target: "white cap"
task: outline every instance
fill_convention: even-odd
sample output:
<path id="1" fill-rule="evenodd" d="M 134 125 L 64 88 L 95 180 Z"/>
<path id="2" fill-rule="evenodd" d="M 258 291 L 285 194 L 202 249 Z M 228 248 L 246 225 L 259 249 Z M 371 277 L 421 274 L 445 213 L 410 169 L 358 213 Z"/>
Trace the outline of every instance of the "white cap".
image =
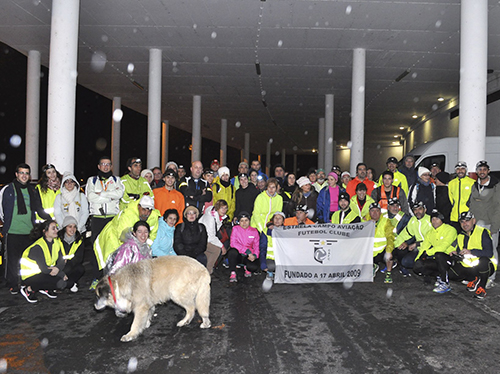
<path id="1" fill-rule="evenodd" d="M 139 204 L 142 208 L 149 209 L 154 209 L 154 203 L 153 199 L 149 196 L 144 195 L 141 199 L 140 198 Z"/>

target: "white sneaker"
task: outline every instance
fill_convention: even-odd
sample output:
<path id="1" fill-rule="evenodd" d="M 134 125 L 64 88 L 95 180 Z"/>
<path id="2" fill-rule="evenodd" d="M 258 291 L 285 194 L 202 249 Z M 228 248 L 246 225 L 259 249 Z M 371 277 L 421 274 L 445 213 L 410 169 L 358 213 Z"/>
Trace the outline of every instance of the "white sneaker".
<path id="1" fill-rule="evenodd" d="M 76 283 L 74 283 L 74 284 L 70 289 L 70 291 L 74 293 L 78 292 L 78 288 Z"/>
<path id="2" fill-rule="evenodd" d="M 494 287 L 495 285 L 495 283 L 493 279 L 489 278 L 486 284 L 486 288 L 485 286 L 486 289 L 490 289 Z"/>

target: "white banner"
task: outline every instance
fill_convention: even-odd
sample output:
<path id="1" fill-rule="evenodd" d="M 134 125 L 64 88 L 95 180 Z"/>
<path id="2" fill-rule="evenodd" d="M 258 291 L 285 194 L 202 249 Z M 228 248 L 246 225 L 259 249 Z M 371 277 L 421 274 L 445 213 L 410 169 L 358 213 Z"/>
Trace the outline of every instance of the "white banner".
<path id="1" fill-rule="evenodd" d="M 272 234 L 276 265 L 275 283 L 320 283 L 343 282 L 347 280 L 355 282 L 373 282 L 373 247 L 375 228 L 373 221 L 353 224 L 325 224 L 302 226 L 287 226 L 275 229 Z"/>

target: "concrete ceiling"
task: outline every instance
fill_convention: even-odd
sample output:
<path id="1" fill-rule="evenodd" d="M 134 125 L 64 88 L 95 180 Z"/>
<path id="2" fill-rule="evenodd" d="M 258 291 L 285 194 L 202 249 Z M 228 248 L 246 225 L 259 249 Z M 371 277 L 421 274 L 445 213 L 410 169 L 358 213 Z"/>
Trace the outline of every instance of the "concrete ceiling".
<path id="1" fill-rule="evenodd" d="M 173 126 L 190 131 L 192 118 L 192 95 L 202 95 L 202 136 L 220 141 L 220 118 L 228 119 L 228 144 L 239 148 L 243 147 L 245 131 L 251 133 L 251 152 L 264 153 L 268 139 L 273 139 L 273 149 L 309 153 L 318 143 L 318 119 L 325 114 L 325 94 L 335 94 L 335 122 L 334 137 L 338 146 L 349 141 L 352 73 L 352 49 L 366 48 L 366 83 L 365 144 L 370 145 L 389 145 L 397 134 L 405 133 L 399 126 L 407 127 L 416 121 L 411 115 L 422 116 L 436 108 L 438 96 L 449 99 L 459 94 L 459 52 L 460 0 L 415 0 L 411 1 L 357 0 L 343 1 L 313 0 L 81 0 L 78 69 L 78 83 L 107 97 L 120 96 L 124 105 L 147 115 L 147 97 L 149 48 L 163 49 L 162 116 Z M 48 66 L 50 36 L 51 0 L 1 0 L 0 5 L 0 40 L 25 54 L 32 49 L 41 50 L 43 64 Z M 489 68 L 500 72 L 500 7 L 497 1 L 489 0 Z M 104 56 L 107 61 L 103 71 L 94 68 L 96 54 Z M 394 80 L 409 68 L 410 73 L 399 82 Z M 261 76 L 256 73 L 256 60 L 260 62 Z M 143 90 L 134 85 L 133 80 L 143 86 Z"/>

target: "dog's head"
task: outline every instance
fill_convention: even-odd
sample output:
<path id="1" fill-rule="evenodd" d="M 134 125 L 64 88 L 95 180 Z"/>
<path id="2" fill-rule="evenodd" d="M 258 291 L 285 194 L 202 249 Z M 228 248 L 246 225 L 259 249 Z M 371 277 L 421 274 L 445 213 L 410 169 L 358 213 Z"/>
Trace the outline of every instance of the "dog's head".
<path id="1" fill-rule="evenodd" d="M 117 317 L 125 317 L 130 311 L 130 302 L 120 297 L 118 286 L 117 282 L 110 278 L 106 277 L 101 279 L 96 287 L 96 299 L 94 305 L 96 310 L 100 311 L 108 307 L 114 308 Z M 113 290 L 110 288 L 113 287 Z"/>

